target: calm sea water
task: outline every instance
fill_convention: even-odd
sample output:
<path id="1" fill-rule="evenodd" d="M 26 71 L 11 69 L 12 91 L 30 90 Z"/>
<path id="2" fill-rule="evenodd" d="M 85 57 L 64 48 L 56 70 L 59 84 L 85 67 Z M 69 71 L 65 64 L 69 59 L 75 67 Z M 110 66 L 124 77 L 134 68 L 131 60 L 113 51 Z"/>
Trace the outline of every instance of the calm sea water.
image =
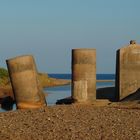
<path id="1" fill-rule="evenodd" d="M 71 86 L 69 85 L 65 86 L 62 86 L 49 88 L 45 88 L 44 91 L 49 95 L 46 98 L 48 105 L 50 105 L 50 106 L 55 104 L 57 100 L 65 98 L 71 96 Z M 97 80 L 113 80 L 115 79 L 115 75 L 113 74 L 97 74 L 96 76 Z M 58 78 L 63 79 L 71 79 L 71 74 L 49 74 L 50 77 Z M 96 86 L 97 88 L 102 87 L 107 87 L 114 86 L 114 82 L 100 82 L 98 83 L 97 81 Z"/>
<path id="2" fill-rule="evenodd" d="M 48 94 L 48 96 L 46 96 L 47 105 L 50 106 L 55 105 L 56 101 L 60 99 L 67 98 L 65 97 L 70 97 L 71 95 L 71 86 L 69 85 L 65 85 L 67 86 L 62 86 L 47 88 L 44 89 L 44 92 L 48 93 L 46 95 Z M 97 79 L 100 80 L 113 80 L 115 79 L 115 75 L 113 74 L 97 74 Z M 49 74 L 50 77 L 58 78 L 63 79 L 71 79 L 71 74 Z M 105 87 L 114 86 L 114 82 L 99 82 L 101 83 L 96 83 L 96 87 L 98 88 L 101 87 Z M 16 107 L 14 104 L 13 110 L 17 109 L 16 108 Z M 6 110 L 0 109 L 0 112 L 2 112 Z"/>
<path id="3" fill-rule="evenodd" d="M 97 80 L 111 80 L 115 79 L 115 74 L 97 74 L 96 76 Z M 50 77 L 64 79 L 71 79 L 71 74 L 49 74 Z"/>

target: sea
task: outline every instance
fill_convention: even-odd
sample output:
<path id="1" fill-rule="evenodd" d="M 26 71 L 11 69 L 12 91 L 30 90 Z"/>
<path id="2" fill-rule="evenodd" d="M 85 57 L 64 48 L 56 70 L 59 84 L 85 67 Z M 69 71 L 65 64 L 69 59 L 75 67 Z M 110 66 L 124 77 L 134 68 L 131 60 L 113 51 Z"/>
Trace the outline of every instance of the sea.
<path id="1" fill-rule="evenodd" d="M 52 106 L 56 104 L 57 100 L 64 99 L 62 98 L 70 97 L 71 95 L 71 85 L 67 85 L 63 86 L 59 86 L 55 87 L 44 88 L 43 91 L 44 89 L 47 105 L 48 106 Z M 115 80 L 115 74 L 97 74 L 96 77 L 97 80 Z M 71 74 L 47 74 L 51 77 L 61 79 L 66 79 L 71 80 Z M 96 86 L 97 89 L 101 87 L 110 87 L 114 86 L 115 83 L 113 82 L 98 82 L 97 81 Z M 13 107 L 13 110 L 16 110 L 16 105 L 14 103 Z M 4 109 L 0 109 L 0 112 L 5 112 L 5 110 Z"/>

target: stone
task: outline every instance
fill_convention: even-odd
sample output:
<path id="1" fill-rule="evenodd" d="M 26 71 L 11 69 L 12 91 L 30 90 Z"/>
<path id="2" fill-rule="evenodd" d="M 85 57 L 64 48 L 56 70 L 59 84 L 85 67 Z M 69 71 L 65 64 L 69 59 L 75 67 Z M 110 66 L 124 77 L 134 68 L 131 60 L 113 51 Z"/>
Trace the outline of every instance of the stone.
<path id="1" fill-rule="evenodd" d="M 33 108 L 38 108 L 43 106 L 46 105 L 45 97 L 42 90 L 40 83 L 38 79 L 37 70 L 33 56 L 29 55 L 24 55 L 26 56 L 21 56 L 6 60 L 11 82 L 16 103 L 18 109 Z"/>
<path id="2" fill-rule="evenodd" d="M 95 100 L 96 100 L 96 50 L 94 49 L 73 49 L 72 52 L 72 97 L 75 101 L 80 102 L 91 102 Z"/>
<path id="3" fill-rule="evenodd" d="M 130 45 L 124 47 L 118 50 L 116 54 L 117 54 L 116 57 L 116 100 L 121 100 L 130 95 L 136 92 L 140 87 L 140 53 L 140 45 L 138 44 L 133 40 L 131 40 L 130 43 Z"/>
<path id="4" fill-rule="evenodd" d="M 74 89 L 73 93 L 75 93 L 73 96 L 73 98 L 79 102 L 83 102 L 87 100 L 87 81 L 81 81 L 83 80 L 79 81 L 81 80 L 77 81 L 74 81 L 73 86 L 73 91 Z"/>

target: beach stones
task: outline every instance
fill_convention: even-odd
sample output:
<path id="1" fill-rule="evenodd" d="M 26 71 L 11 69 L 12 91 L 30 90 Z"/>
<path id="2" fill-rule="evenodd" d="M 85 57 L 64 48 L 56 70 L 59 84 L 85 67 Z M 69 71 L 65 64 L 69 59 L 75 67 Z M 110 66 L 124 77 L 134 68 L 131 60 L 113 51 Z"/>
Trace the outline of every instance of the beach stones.
<path id="1" fill-rule="evenodd" d="M 96 50 L 94 49 L 73 49 L 72 52 L 72 97 L 75 101 L 80 102 L 91 102 L 95 100 L 96 98 Z"/>
<path id="2" fill-rule="evenodd" d="M 18 109 L 31 108 L 38 108 L 44 106 L 46 103 L 45 98 L 43 94 L 41 86 L 40 86 L 37 74 L 37 71 L 35 63 L 33 56 L 29 55 L 25 55 L 27 56 L 21 56 L 6 60 L 10 77 L 11 82 L 15 98 L 17 106 Z"/>
<path id="3" fill-rule="evenodd" d="M 132 40 L 131 40 L 129 45 L 118 50 L 117 52 L 116 75 L 116 99 L 119 100 L 120 100 L 126 97 L 131 94 L 135 93 L 140 87 L 140 45 L 136 44 L 136 42 Z"/>

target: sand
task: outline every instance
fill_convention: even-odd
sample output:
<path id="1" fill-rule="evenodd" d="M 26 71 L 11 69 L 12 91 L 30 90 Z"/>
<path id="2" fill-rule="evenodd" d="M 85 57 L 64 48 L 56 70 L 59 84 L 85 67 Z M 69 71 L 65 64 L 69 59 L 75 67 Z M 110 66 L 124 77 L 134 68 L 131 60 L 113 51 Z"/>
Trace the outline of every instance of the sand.
<path id="1" fill-rule="evenodd" d="M 25 110 L 11 111 L 3 113 L 0 113 L 0 140 L 96 140 L 131 140 L 135 140 L 140 139 L 140 105 L 128 107 L 124 105 L 116 105 L 116 104 L 103 107 L 99 107 L 92 105 L 75 105 L 59 105 L 51 107 L 45 107 L 40 109 L 30 110 Z"/>

